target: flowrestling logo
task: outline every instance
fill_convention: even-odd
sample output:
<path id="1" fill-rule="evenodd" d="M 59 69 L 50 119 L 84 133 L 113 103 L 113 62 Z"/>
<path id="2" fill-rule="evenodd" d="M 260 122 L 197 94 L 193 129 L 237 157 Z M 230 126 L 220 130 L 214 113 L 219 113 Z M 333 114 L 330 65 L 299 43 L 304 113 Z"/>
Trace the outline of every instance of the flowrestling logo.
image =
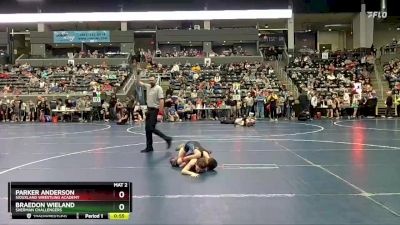
<path id="1" fill-rule="evenodd" d="M 369 11 L 368 13 L 367 11 L 368 17 L 369 18 L 374 18 L 383 19 L 387 18 L 388 14 L 387 16 L 387 12 L 383 11 L 384 12 L 378 11 Z"/>

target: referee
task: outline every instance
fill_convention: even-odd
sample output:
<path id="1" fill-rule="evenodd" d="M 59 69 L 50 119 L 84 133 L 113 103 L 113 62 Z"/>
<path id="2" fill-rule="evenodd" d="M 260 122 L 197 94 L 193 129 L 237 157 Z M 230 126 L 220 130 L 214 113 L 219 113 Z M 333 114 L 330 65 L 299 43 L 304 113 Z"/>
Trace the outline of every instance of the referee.
<path id="1" fill-rule="evenodd" d="M 153 139 L 152 135 L 153 133 L 157 135 L 163 139 L 167 142 L 167 148 L 169 149 L 171 145 L 172 138 L 166 135 L 160 131 L 156 129 L 157 119 L 158 115 L 163 116 L 164 112 L 164 97 L 162 88 L 158 85 L 156 85 L 156 80 L 154 76 L 149 76 L 149 84 L 141 82 L 140 77 L 140 72 L 138 72 L 137 81 L 140 86 L 146 88 L 147 100 L 147 108 L 145 125 L 146 137 L 146 148 L 140 152 L 145 153 L 153 151 Z"/>

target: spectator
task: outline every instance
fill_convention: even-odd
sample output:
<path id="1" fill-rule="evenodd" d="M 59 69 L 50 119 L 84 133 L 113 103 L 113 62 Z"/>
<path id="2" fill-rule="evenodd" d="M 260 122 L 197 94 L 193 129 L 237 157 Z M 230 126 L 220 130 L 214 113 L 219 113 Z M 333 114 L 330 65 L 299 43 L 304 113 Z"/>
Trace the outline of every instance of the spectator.
<path id="1" fill-rule="evenodd" d="M 138 102 L 134 108 L 133 121 L 137 123 L 139 123 L 143 122 L 143 112 L 139 103 Z"/>
<path id="2" fill-rule="evenodd" d="M 109 103 L 106 101 L 104 101 L 102 105 L 102 110 L 103 118 L 104 122 L 109 122 L 110 116 L 110 107 L 111 107 Z"/>
<path id="3" fill-rule="evenodd" d="M 256 117 L 259 118 L 264 118 L 264 110 L 265 98 L 262 93 L 263 92 L 259 91 L 257 96 L 255 100 L 256 104 Z"/>
<path id="4" fill-rule="evenodd" d="M 393 102 L 392 93 L 390 90 L 388 93 L 387 91 L 387 95 L 388 95 L 385 102 L 386 107 L 386 111 L 385 116 L 388 118 L 392 118 L 393 114 L 392 113 Z"/>
<path id="5" fill-rule="evenodd" d="M 253 111 L 254 100 L 250 93 L 248 93 L 244 100 L 244 102 L 246 106 L 246 115 L 249 115 L 250 112 L 254 112 Z"/>
<path id="6" fill-rule="evenodd" d="M 8 119 L 9 101 L 5 95 L 3 99 L 0 99 L 0 113 L 1 121 L 5 122 L 9 120 Z"/>
<path id="7" fill-rule="evenodd" d="M 333 108 L 333 116 L 337 118 L 338 120 L 340 117 L 340 113 L 341 111 L 340 104 L 341 106 L 340 99 L 339 97 L 334 95 L 333 98 L 333 102 L 332 100 L 333 106 L 332 104 Z"/>
<path id="8" fill-rule="evenodd" d="M 217 84 L 218 83 L 221 81 L 221 77 L 219 73 L 218 72 L 214 78 L 214 80 Z"/>
<path id="9" fill-rule="evenodd" d="M 16 96 L 12 103 L 11 102 L 11 107 L 13 111 L 12 117 L 12 121 L 15 122 L 20 122 L 21 120 L 21 108 L 22 102 L 19 96 Z"/>
<path id="10" fill-rule="evenodd" d="M 172 105 L 168 110 L 168 118 L 170 122 L 174 122 L 181 121 L 177 112 L 175 108 L 175 105 Z"/>
<path id="11" fill-rule="evenodd" d="M 358 116 L 358 111 L 360 100 L 360 98 L 358 94 L 354 94 L 353 97 L 352 101 L 353 115 L 352 117 L 355 118 L 359 117 Z"/>
<path id="12" fill-rule="evenodd" d="M 128 122 L 129 118 L 128 112 L 127 109 L 123 108 L 117 122 L 117 125 L 124 125 Z"/>
<path id="13" fill-rule="evenodd" d="M 192 72 L 197 73 L 197 74 L 201 72 L 201 69 L 199 65 L 197 63 L 196 65 L 192 67 Z"/>
<path id="14" fill-rule="evenodd" d="M 312 93 L 311 102 L 311 104 L 310 117 L 313 118 L 316 116 L 318 104 L 318 96 L 314 93 Z"/>
<path id="15" fill-rule="evenodd" d="M 134 121 L 134 109 L 136 104 L 135 100 L 133 96 L 128 96 L 126 100 L 126 108 L 128 112 L 128 120 Z"/>
<path id="16" fill-rule="evenodd" d="M 269 105 L 271 121 L 278 121 L 277 116 L 277 112 L 276 112 L 278 100 L 278 96 L 273 92 L 275 91 L 270 90 L 269 93 L 269 95 L 267 99 L 267 102 Z"/>
<path id="17" fill-rule="evenodd" d="M 32 100 L 29 101 L 28 109 L 29 107 L 28 121 L 32 122 L 36 120 L 35 116 L 36 114 L 36 106 Z"/>
<path id="18" fill-rule="evenodd" d="M 298 98 L 300 105 L 300 110 L 301 112 L 305 111 L 309 111 L 309 102 L 308 97 L 306 92 L 307 91 L 303 89 L 301 93 Z"/>
<path id="19" fill-rule="evenodd" d="M 179 65 L 177 64 L 179 63 L 175 63 L 171 70 L 171 73 L 179 73 L 180 69 Z"/>
<path id="20" fill-rule="evenodd" d="M 113 122 L 115 120 L 117 115 L 116 114 L 116 110 L 117 98 L 115 94 L 113 95 L 112 96 L 109 102 L 110 114 L 110 118 Z"/>
<path id="21" fill-rule="evenodd" d="M 294 111 L 293 108 L 295 103 L 295 99 L 292 93 L 290 92 L 289 91 L 286 101 L 286 115 L 287 119 L 291 120 L 292 119 L 292 115 Z"/>
<path id="22" fill-rule="evenodd" d="M 327 117 L 329 118 L 333 118 L 334 116 L 334 110 L 336 107 L 334 104 L 334 103 L 331 97 L 326 97 L 327 107 L 328 111 L 327 109 Z"/>

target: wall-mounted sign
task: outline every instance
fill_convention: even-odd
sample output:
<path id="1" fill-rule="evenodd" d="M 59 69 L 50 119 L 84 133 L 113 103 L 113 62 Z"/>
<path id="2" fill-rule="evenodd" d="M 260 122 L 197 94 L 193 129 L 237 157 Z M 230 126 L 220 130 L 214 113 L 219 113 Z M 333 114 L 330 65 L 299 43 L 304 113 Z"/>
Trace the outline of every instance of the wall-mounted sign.
<path id="1" fill-rule="evenodd" d="M 106 42 L 110 42 L 110 31 L 106 31 L 102 30 L 104 31 L 54 31 L 53 34 L 53 42 L 56 43 L 93 43 Z"/>
<path id="2" fill-rule="evenodd" d="M 381 11 L 383 12 L 377 11 L 369 11 L 368 13 L 367 11 L 368 17 L 369 18 L 373 18 L 384 19 L 388 17 L 386 16 L 388 16 L 386 11 Z"/>

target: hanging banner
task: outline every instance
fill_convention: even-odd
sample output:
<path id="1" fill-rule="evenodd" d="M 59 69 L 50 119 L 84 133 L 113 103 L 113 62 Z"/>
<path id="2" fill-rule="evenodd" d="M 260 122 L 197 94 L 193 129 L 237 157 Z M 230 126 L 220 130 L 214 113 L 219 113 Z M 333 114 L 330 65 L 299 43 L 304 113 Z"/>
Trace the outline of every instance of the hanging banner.
<path id="1" fill-rule="evenodd" d="M 93 43 L 106 42 L 110 42 L 110 31 L 101 30 L 99 31 L 54 31 L 53 34 L 53 43 L 60 43 L 58 44 L 67 43 Z"/>

